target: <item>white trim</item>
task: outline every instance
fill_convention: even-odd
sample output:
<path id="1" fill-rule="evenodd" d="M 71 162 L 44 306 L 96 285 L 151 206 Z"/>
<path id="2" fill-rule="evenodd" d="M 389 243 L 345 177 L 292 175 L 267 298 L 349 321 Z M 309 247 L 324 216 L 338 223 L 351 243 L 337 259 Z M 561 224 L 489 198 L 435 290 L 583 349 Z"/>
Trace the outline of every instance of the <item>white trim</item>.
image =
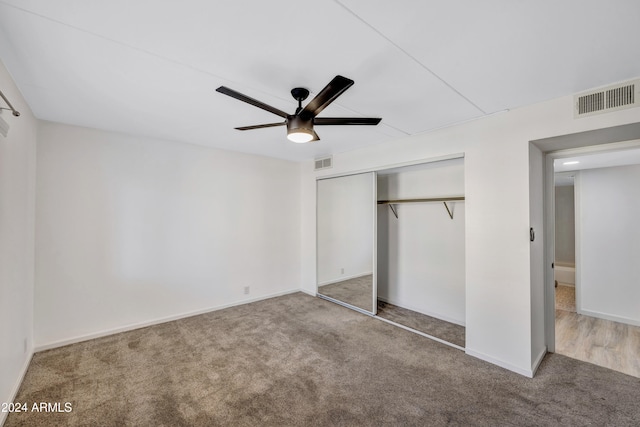
<path id="1" fill-rule="evenodd" d="M 547 353 L 547 347 L 545 346 L 538 355 L 534 361 L 534 362 L 532 366 L 532 377 L 536 373 L 542 361 Z"/>
<path id="2" fill-rule="evenodd" d="M 544 160 L 543 164 L 545 188 L 543 194 L 543 201 L 545 211 L 543 221 L 543 229 L 545 234 L 544 247 L 544 264 L 543 268 L 544 276 L 544 296 L 545 300 L 544 309 L 545 337 L 546 350 L 555 353 L 555 272 L 553 267 L 555 262 L 555 205 L 554 166 L 554 158 L 552 154 L 544 153 Z"/>
<path id="3" fill-rule="evenodd" d="M 560 285 L 560 282 L 569 286 L 575 287 L 575 274 L 576 270 L 575 267 L 568 267 L 560 265 L 556 262 L 554 270 L 554 277 Z"/>
<path id="4" fill-rule="evenodd" d="M 596 311 L 581 309 L 580 311 L 576 310 L 577 314 L 592 317 L 598 318 L 615 322 L 627 324 L 635 326 L 640 326 L 640 321 L 635 319 L 627 318 L 626 317 L 613 315 Z"/>
<path id="5" fill-rule="evenodd" d="M 378 237 L 377 232 L 378 228 L 377 215 L 377 203 L 374 203 L 378 200 L 377 177 L 377 172 L 372 172 L 372 197 L 374 201 L 372 208 L 373 225 L 372 236 L 372 266 L 373 271 L 372 284 L 372 312 L 375 316 L 377 313 L 377 302 L 378 290 L 377 286 L 378 256 L 377 252 L 378 244 L 377 245 Z"/>
<path id="6" fill-rule="evenodd" d="M 356 306 L 336 299 L 331 297 L 326 296 L 318 293 L 317 297 L 339 305 L 352 310 L 356 311 L 360 313 L 368 316 L 373 317 L 375 316 L 374 312 L 365 310 L 365 309 Z"/>
<path id="7" fill-rule="evenodd" d="M 581 268 L 582 264 L 582 215 L 583 215 L 581 202 L 582 184 L 581 172 L 577 171 L 574 177 L 574 233 L 575 243 L 574 241 L 575 253 L 574 284 L 575 288 L 575 298 L 576 312 L 580 314 L 582 307 L 582 291 L 581 287 L 582 277 L 582 272 Z M 553 311 L 555 316 L 555 308 Z"/>
<path id="8" fill-rule="evenodd" d="M 574 288 L 575 290 L 575 284 L 567 283 L 558 281 L 558 287 Z"/>
<path id="9" fill-rule="evenodd" d="M 404 304 L 397 301 L 382 297 L 378 295 L 378 299 L 384 302 L 406 309 L 428 316 L 451 323 L 464 327 L 466 327 L 466 322 L 451 318 L 447 316 L 444 316 L 438 313 L 416 309 L 416 308 L 408 304 Z"/>
<path id="10" fill-rule="evenodd" d="M 465 352 L 466 354 L 477 358 L 484 361 L 498 366 L 529 378 L 533 378 L 534 372 L 531 368 L 527 369 L 524 369 L 506 362 L 502 360 L 489 356 L 481 352 L 466 348 Z"/>
<path id="11" fill-rule="evenodd" d="M 328 285 L 341 282 L 348 280 L 366 276 L 373 275 L 373 272 L 367 272 L 363 273 L 359 273 L 354 275 L 348 276 L 342 276 L 339 278 L 330 280 L 320 283 L 317 284 L 317 287 Z"/>
<path id="12" fill-rule="evenodd" d="M 35 352 L 31 351 L 25 361 L 21 369 L 20 374 L 16 382 L 13 387 L 11 392 L 6 401 L 4 399 L 3 402 L 14 402 L 21 385 L 22 385 L 23 381 L 28 369 L 34 353 Z M 7 416 L 8 416 L 8 412 L 0 412 L 0 426 L 3 426 Z"/>
<path id="13" fill-rule="evenodd" d="M 77 343 L 102 337 L 164 323 L 211 312 L 259 301 L 294 293 L 302 291 L 298 288 L 296 289 L 279 292 L 263 296 L 239 301 L 232 303 L 174 315 L 143 322 L 128 325 L 111 329 L 49 343 L 35 346 L 34 352 L 38 352 Z"/>
<path id="14" fill-rule="evenodd" d="M 633 140 L 614 142 L 604 142 L 600 144 L 583 146 L 558 150 L 554 150 L 545 152 L 547 154 L 554 160 L 564 158 L 580 155 L 611 152 L 628 150 L 629 149 L 640 147 L 640 139 L 635 139 Z M 538 147 L 540 148 L 544 151 L 543 147 Z M 533 141 L 534 145 L 535 141 Z"/>
<path id="15" fill-rule="evenodd" d="M 624 150 L 640 146 L 640 139 L 610 142 L 616 136 L 605 135 L 599 144 L 584 145 L 580 142 L 571 143 L 573 148 L 557 149 L 558 141 L 576 134 L 568 134 L 529 142 L 541 149 L 545 157 L 544 167 L 545 181 L 545 190 L 543 198 L 545 209 L 544 227 L 546 244 L 545 249 L 545 331 L 547 351 L 555 353 L 555 297 L 554 272 L 551 266 L 555 261 L 555 252 L 554 248 L 555 240 L 554 160 L 584 154 Z M 581 306 L 580 283 L 581 279 L 580 264 L 581 253 L 580 248 L 581 241 L 580 236 L 579 221 L 576 221 L 575 242 L 576 259 L 575 272 L 576 307 Z M 576 190 L 574 194 L 575 216 L 579 219 L 580 211 L 578 189 L 580 182 L 580 172 L 575 175 L 574 186 Z M 602 131 L 606 132 L 612 128 L 603 128 L 587 131 L 579 134 L 586 135 Z M 620 125 L 615 128 L 625 127 L 629 125 Z"/>
<path id="16" fill-rule="evenodd" d="M 316 181 L 325 179 L 341 177 L 372 172 L 381 172 L 388 169 L 393 169 L 408 166 L 413 166 L 422 164 L 431 163 L 449 160 L 460 159 L 460 158 L 464 159 L 465 155 L 464 153 L 454 153 L 454 154 L 439 156 L 428 158 L 424 158 L 417 160 L 385 165 L 365 169 L 349 172 L 345 172 L 328 175 L 316 176 Z"/>
<path id="17" fill-rule="evenodd" d="M 314 292 L 304 289 L 300 289 L 299 291 L 313 297 L 315 297 L 318 295 L 316 294 L 318 293 Z"/>

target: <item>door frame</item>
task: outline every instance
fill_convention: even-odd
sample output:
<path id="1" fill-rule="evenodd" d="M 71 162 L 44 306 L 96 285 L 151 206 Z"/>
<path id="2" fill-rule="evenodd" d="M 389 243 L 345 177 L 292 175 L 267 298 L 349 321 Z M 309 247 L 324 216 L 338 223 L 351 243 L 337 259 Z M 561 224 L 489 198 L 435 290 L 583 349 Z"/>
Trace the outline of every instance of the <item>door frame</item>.
<path id="1" fill-rule="evenodd" d="M 622 150 L 640 147 L 640 122 L 636 123 L 541 139 L 529 142 L 541 150 L 544 157 L 543 167 L 544 183 L 543 200 L 530 200 L 530 203 L 543 203 L 544 209 L 544 234 L 545 240 L 544 249 L 544 326 L 547 351 L 555 353 L 555 288 L 553 264 L 555 256 L 555 207 L 554 160 L 584 154 Z M 578 263 L 576 263 L 576 276 L 578 273 Z M 576 240 L 580 238 L 576 235 Z"/>

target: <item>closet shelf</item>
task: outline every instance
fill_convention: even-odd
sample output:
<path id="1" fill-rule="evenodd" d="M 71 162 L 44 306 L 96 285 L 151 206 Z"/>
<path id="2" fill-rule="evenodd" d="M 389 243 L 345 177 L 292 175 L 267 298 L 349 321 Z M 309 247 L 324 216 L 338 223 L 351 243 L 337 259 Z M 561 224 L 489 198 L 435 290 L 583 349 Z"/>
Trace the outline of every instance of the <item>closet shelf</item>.
<path id="1" fill-rule="evenodd" d="M 455 196 L 451 197 L 428 198 L 412 199 L 406 199 L 384 200 L 380 200 L 376 203 L 381 204 L 387 204 L 390 208 L 394 214 L 397 219 L 398 215 L 394 205 L 398 204 L 411 203 L 419 203 L 442 202 L 445 207 L 450 218 L 453 219 L 453 212 L 449 208 L 446 202 L 460 201 L 464 201 L 466 197 L 462 196 Z"/>

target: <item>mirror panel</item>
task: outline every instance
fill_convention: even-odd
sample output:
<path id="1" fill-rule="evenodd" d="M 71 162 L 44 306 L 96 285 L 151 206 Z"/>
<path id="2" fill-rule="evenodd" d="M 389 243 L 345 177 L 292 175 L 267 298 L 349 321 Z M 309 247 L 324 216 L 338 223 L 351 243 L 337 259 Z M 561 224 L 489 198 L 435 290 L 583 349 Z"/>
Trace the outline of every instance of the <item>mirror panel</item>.
<path id="1" fill-rule="evenodd" d="M 371 314 L 376 314 L 376 209 L 376 177 L 374 172 L 317 180 L 317 289 L 318 295 L 356 308 Z"/>

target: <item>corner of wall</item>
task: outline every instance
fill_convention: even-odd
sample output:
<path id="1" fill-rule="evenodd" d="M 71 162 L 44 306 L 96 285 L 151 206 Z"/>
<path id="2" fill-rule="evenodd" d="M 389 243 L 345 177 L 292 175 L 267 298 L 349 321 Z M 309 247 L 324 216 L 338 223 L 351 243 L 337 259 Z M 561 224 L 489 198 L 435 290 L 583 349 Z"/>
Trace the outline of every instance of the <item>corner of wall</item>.
<path id="1" fill-rule="evenodd" d="M 0 402 L 12 402 L 21 384 L 33 354 L 33 306 L 35 259 L 35 172 L 37 121 L 6 68 L 0 63 L 0 87 L 5 95 L 20 114 L 19 118 L 10 114 L 3 115 L 8 126 L 7 137 L 0 135 L 0 181 L 3 185 L 0 195 L 0 204 L 4 206 L 3 214 L 0 218 L 0 268 L 3 272 L 0 282 L 0 323 L 11 326 L 0 330 L 0 361 Z M 0 413 L 0 424 L 4 423 L 5 413 Z"/>

